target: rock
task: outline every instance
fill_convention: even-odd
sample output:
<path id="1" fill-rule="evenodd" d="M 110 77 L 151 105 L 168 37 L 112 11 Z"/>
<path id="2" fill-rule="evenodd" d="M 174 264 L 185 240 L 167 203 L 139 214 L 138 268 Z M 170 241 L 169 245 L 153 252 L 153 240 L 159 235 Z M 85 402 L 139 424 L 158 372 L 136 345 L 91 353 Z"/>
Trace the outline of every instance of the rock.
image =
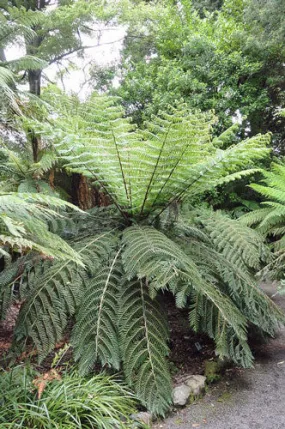
<path id="1" fill-rule="evenodd" d="M 193 398 L 201 395 L 205 388 L 206 377 L 199 375 L 191 375 L 182 379 L 183 383 L 177 386 L 173 390 L 173 404 L 176 406 L 182 406 L 186 405 L 191 395 L 192 399 Z"/>
<path id="2" fill-rule="evenodd" d="M 181 384 L 173 389 L 173 404 L 176 406 L 185 406 L 188 401 L 189 397 L 191 393 L 191 388 L 185 384 Z"/>
<path id="3" fill-rule="evenodd" d="M 140 422 L 146 425 L 151 426 L 152 420 L 152 414 L 149 412 L 140 412 L 136 414 L 134 414 L 130 417 L 135 421 Z"/>
<path id="4" fill-rule="evenodd" d="M 205 389 L 205 387 L 206 377 L 201 375 L 190 375 L 185 379 L 184 384 L 185 384 L 191 389 L 190 392 L 191 395 L 198 396 L 202 394 Z"/>

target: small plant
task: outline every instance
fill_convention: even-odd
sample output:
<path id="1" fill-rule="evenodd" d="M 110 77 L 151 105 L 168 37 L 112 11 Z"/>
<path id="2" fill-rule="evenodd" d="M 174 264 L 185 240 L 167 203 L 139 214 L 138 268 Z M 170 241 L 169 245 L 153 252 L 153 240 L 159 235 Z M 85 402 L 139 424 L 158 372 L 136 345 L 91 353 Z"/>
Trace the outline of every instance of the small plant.
<path id="1" fill-rule="evenodd" d="M 39 396 L 39 380 L 44 380 L 44 376 L 35 377 L 36 373 L 31 369 L 20 366 L 9 372 L 5 372 L 0 375 L 0 384 L 2 398 L 0 412 L 0 428 L 9 428 L 66 429 L 89 429 L 93 428 L 104 429 L 121 429 L 131 427 L 130 415 L 134 412 L 135 403 L 134 398 L 128 390 L 112 378 L 105 375 L 97 375 L 90 378 L 82 378 L 76 373 L 66 374 L 62 377 L 51 377 Z"/>
<path id="2" fill-rule="evenodd" d="M 207 382 L 208 383 L 213 383 L 220 380 L 221 376 L 220 375 L 221 370 L 220 366 L 218 362 L 213 360 L 208 360 L 204 362 L 205 368 L 204 375 L 206 376 Z"/>

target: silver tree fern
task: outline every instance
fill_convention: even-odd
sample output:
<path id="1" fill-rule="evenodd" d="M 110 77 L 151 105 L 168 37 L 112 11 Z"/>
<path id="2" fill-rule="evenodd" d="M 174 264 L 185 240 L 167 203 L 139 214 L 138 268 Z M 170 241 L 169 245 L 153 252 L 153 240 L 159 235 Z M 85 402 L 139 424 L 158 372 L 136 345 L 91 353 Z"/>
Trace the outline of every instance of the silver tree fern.
<path id="1" fill-rule="evenodd" d="M 138 130 L 126 119 L 116 100 L 108 97 L 94 97 L 82 105 L 78 100 L 55 94 L 52 100 L 52 110 L 57 112 L 44 124 L 31 120 L 31 125 L 42 138 L 53 143 L 60 159 L 68 171 L 84 174 L 110 197 L 113 206 L 103 209 L 94 209 L 83 222 L 78 216 L 73 217 L 72 225 L 61 232 L 84 260 L 85 267 L 79 267 L 75 262 L 45 264 L 36 270 L 28 265 L 21 293 L 25 300 L 16 327 L 16 344 L 28 338 L 36 345 L 42 359 L 61 336 L 69 318 L 75 315 L 76 319 L 71 338 L 75 357 L 82 373 L 90 371 L 96 363 L 117 369 L 122 366 L 128 382 L 134 389 L 140 399 L 153 413 L 163 415 L 171 404 L 172 389 L 167 361 L 169 336 L 165 311 L 159 299 L 165 289 L 173 293 L 178 307 L 188 308 L 190 323 L 194 329 L 204 331 L 215 340 L 217 353 L 222 357 L 227 357 L 244 366 L 251 366 L 253 358 L 247 342 L 247 330 L 250 323 L 256 326 L 263 332 L 273 334 L 278 321 L 285 321 L 282 313 L 262 292 L 256 284 L 253 273 L 268 256 L 258 232 L 241 227 L 240 223 L 212 211 L 188 210 L 189 202 L 216 186 L 255 172 L 254 162 L 268 155 L 269 136 L 256 136 L 222 150 L 223 138 L 211 140 L 211 127 L 215 119 L 212 113 L 190 112 L 185 104 L 172 109 L 170 113 L 160 113 L 142 130 Z"/>

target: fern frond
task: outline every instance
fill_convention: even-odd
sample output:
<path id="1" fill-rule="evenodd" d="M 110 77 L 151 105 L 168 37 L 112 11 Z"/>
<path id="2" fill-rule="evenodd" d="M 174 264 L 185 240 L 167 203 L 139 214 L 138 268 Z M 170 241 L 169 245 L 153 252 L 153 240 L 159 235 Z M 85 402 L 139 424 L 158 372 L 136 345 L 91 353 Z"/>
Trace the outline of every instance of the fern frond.
<path id="1" fill-rule="evenodd" d="M 214 339 L 216 344 L 216 352 L 221 356 L 230 358 L 239 364 L 245 367 L 251 367 L 253 358 L 247 342 L 245 338 L 238 338 L 233 328 L 229 325 L 220 316 L 217 306 L 200 293 L 194 292 L 192 296 L 192 300 L 193 304 L 190 308 L 189 318 L 190 324 L 194 330 L 207 333 L 210 337 Z"/>
<path id="2" fill-rule="evenodd" d="M 43 69 L 47 66 L 47 62 L 39 58 L 30 55 L 26 55 L 23 57 L 21 57 L 16 60 L 9 61 L 1 64 L 16 73 L 22 70 L 32 70 Z"/>
<path id="3" fill-rule="evenodd" d="M 52 103 L 58 110 L 58 117 L 47 124 L 32 123 L 33 128 L 45 138 L 54 143 L 60 157 L 68 170 L 80 173 L 88 177 L 108 194 L 121 212 L 140 218 L 158 210 L 162 210 L 174 200 L 193 196 L 204 192 L 218 185 L 255 173 L 257 169 L 251 169 L 253 163 L 267 155 L 270 135 L 258 136 L 239 143 L 224 150 L 216 149 L 211 140 L 211 127 L 216 118 L 210 113 L 192 112 L 184 105 L 172 109 L 171 113 L 161 112 L 149 122 L 144 130 L 136 130 L 123 115 L 122 109 L 115 105 L 116 101 L 107 97 L 95 97 L 84 104 L 75 99 L 62 98 L 63 107 L 59 110 L 61 97 L 57 97 Z"/>
<path id="4" fill-rule="evenodd" d="M 248 226 L 252 226 L 256 225 L 262 221 L 266 216 L 270 214 L 272 210 L 269 208 L 261 208 L 245 214 L 239 218 L 239 222 L 244 225 Z"/>
<path id="5" fill-rule="evenodd" d="M 120 315 L 119 319 L 120 337 L 120 342 L 122 354 L 124 371 L 127 381 L 134 389 L 138 397 L 147 408 L 155 415 L 164 415 L 168 409 L 172 401 L 172 389 L 170 376 L 166 358 L 168 354 L 167 342 L 169 335 L 164 313 L 161 311 L 159 303 L 155 300 L 150 300 L 145 283 L 141 280 L 123 284 L 120 302 Z"/>
<path id="6" fill-rule="evenodd" d="M 14 193 L 0 193 L 0 246 L 8 245 L 13 249 L 23 251 L 35 249 L 41 252 L 42 254 L 61 259 L 72 259 L 82 265 L 80 258 L 74 250 L 62 239 L 49 231 L 47 222 L 55 217 L 61 217 L 59 210 L 68 207 L 80 212 L 80 210 L 71 204 L 53 197 L 36 194 Z"/>
<path id="7" fill-rule="evenodd" d="M 119 257 L 121 251 L 119 250 L 110 262 L 110 266 L 106 267 L 101 270 L 89 281 L 81 304 L 78 313 L 75 326 L 73 330 L 72 341 L 75 353 L 75 359 L 79 361 L 79 369 L 81 373 L 86 373 L 90 371 L 96 362 L 100 362 L 102 366 L 109 365 L 117 370 L 120 368 L 120 356 L 117 326 L 118 304 L 122 271 L 120 267 L 121 263 Z"/>
<path id="8" fill-rule="evenodd" d="M 67 322 L 74 313 L 80 302 L 88 280 L 94 273 L 99 270 L 102 263 L 107 257 L 112 246 L 113 239 L 109 232 L 83 240 L 74 243 L 74 247 L 84 260 L 86 266 L 81 266 L 71 261 L 57 263 L 45 262 L 34 266 L 31 271 L 27 273 L 27 277 L 21 290 L 21 297 L 25 301 L 20 311 L 15 330 L 15 344 L 22 344 L 28 338 L 32 341 L 39 353 L 39 360 L 43 359 L 54 347 L 56 343 L 62 338 Z"/>
<path id="9" fill-rule="evenodd" d="M 285 166 L 281 164 L 272 164 L 272 170 L 267 172 L 263 171 L 264 180 L 263 181 L 264 185 L 258 184 L 252 184 L 249 186 L 268 200 L 262 203 L 263 208 L 255 210 L 240 218 L 241 223 L 249 225 L 254 225 L 259 232 L 266 237 L 269 236 L 274 239 L 273 246 L 276 253 L 275 261 L 271 262 L 266 268 L 262 270 L 262 273 L 273 277 L 280 278 L 280 275 L 284 269 L 282 252 L 285 244 L 284 236 L 285 210 L 285 187 L 284 183 L 285 173 Z"/>
<path id="10" fill-rule="evenodd" d="M 141 279 L 146 278 L 148 284 L 152 295 L 157 290 L 165 287 L 169 285 L 174 294 L 181 294 L 181 288 L 186 297 L 190 295 L 193 289 L 200 293 L 215 306 L 219 315 L 219 320 L 222 320 L 226 331 L 230 330 L 235 337 L 238 344 L 240 344 L 244 353 L 242 359 L 251 365 L 252 357 L 250 350 L 246 343 L 246 319 L 230 299 L 225 295 L 213 284 L 204 280 L 195 262 L 175 243 L 160 232 L 150 227 L 130 227 L 125 230 L 123 237 L 123 243 L 126 245 L 123 253 L 123 261 L 127 276 L 131 279 L 136 276 Z M 230 357 L 238 360 L 238 355 L 234 355 Z"/>
<path id="11" fill-rule="evenodd" d="M 266 248 L 263 242 L 263 237 L 255 231 L 249 228 L 245 228 L 238 220 L 234 220 L 222 213 L 211 211 L 203 211 L 198 214 L 199 220 L 209 235 L 216 249 L 227 258 L 227 260 L 234 264 L 242 266 L 244 263 L 248 267 L 258 270 L 260 267 L 262 260 L 262 254 L 265 260 L 266 252 Z"/>
<path id="12" fill-rule="evenodd" d="M 19 281 L 24 270 L 25 263 L 27 258 L 25 257 L 18 258 L 15 262 L 11 262 L 11 258 L 9 254 L 5 254 L 7 255 L 3 255 L 5 263 L 4 268 L 2 272 L 0 272 L 0 319 L 3 320 L 6 318 L 7 311 L 13 301 L 14 297 L 14 293 L 13 293 L 15 281 Z"/>

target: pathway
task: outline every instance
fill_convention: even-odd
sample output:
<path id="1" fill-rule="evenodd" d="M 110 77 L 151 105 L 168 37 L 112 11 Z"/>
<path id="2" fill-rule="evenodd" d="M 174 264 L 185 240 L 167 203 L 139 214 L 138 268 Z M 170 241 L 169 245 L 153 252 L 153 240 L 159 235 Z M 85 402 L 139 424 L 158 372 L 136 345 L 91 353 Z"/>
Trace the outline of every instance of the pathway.
<path id="1" fill-rule="evenodd" d="M 285 328 L 282 328 L 275 339 L 270 341 L 266 344 L 256 348 L 256 358 L 254 370 L 235 369 L 227 371 L 225 378 L 221 383 L 210 388 L 203 399 L 176 413 L 167 419 L 154 425 L 154 429 L 189 429 L 193 428 L 208 429 L 285 429 Z M 277 296 L 273 299 L 285 310 L 285 296 Z M 270 296 L 274 291 L 272 287 L 264 286 L 266 291 Z"/>

